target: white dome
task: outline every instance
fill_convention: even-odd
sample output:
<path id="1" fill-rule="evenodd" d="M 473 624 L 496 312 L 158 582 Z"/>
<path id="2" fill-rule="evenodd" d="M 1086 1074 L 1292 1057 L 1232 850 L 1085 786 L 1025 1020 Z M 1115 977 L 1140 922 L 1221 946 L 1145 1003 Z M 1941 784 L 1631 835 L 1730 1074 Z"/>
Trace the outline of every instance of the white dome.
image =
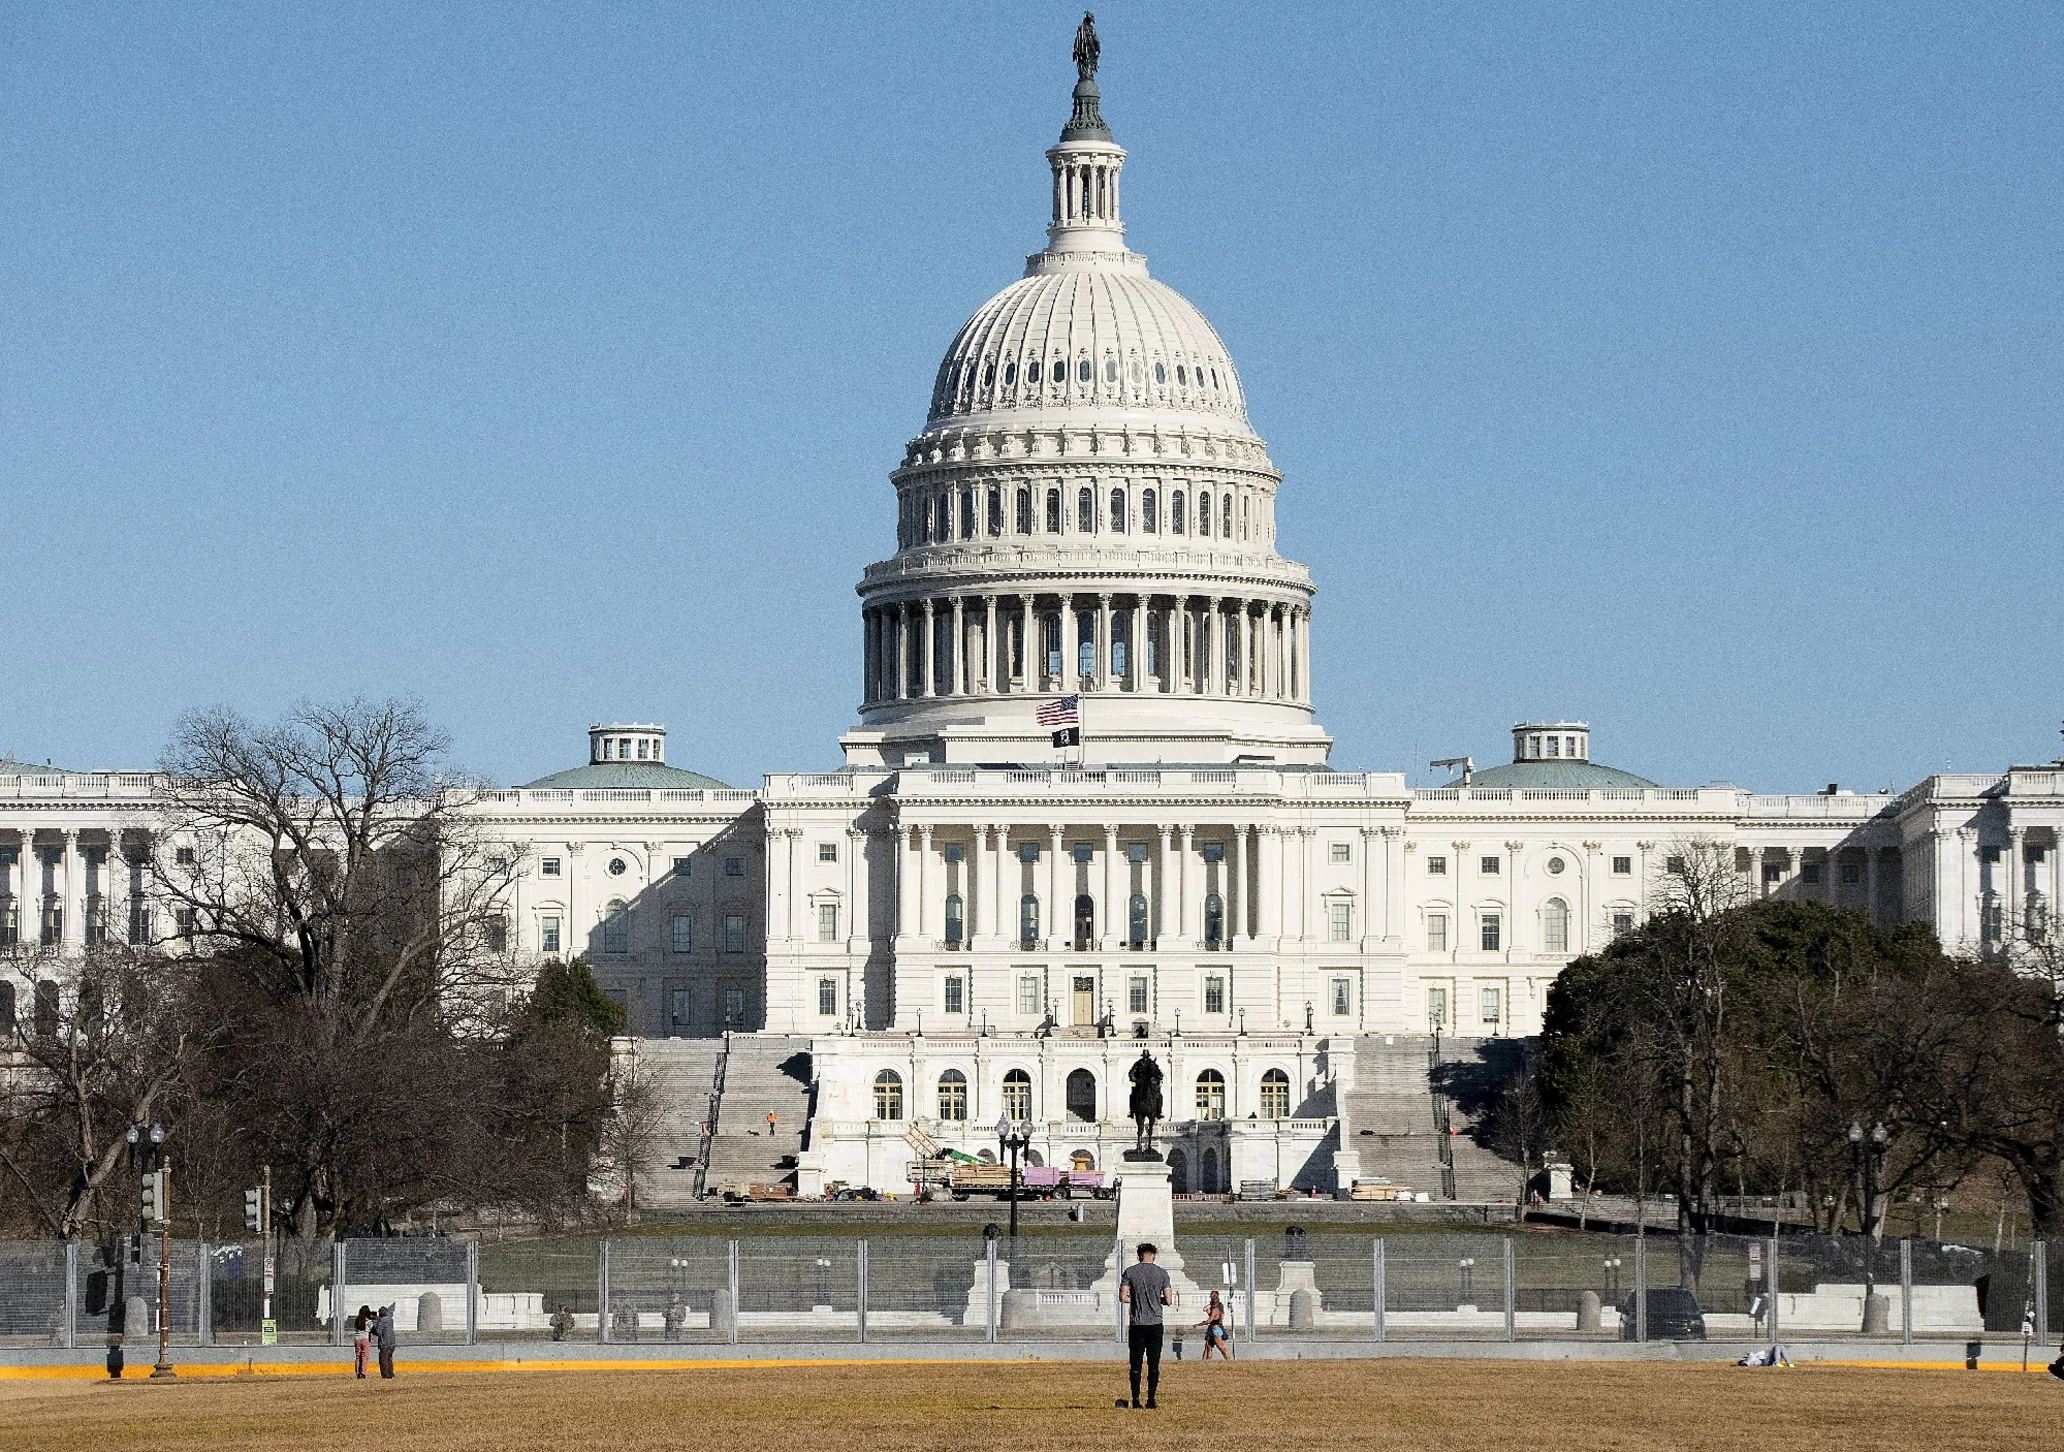
<path id="1" fill-rule="evenodd" d="M 1042 253 L 1033 259 L 1033 271 L 992 298 L 959 330 L 939 370 L 927 426 L 966 421 L 971 415 L 1086 409 L 1208 415 L 1219 432 L 1229 427 L 1251 437 L 1237 375 L 1222 340 L 1198 310 L 1179 293 L 1146 275 L 1142 259 L 1088 261 Z"/>

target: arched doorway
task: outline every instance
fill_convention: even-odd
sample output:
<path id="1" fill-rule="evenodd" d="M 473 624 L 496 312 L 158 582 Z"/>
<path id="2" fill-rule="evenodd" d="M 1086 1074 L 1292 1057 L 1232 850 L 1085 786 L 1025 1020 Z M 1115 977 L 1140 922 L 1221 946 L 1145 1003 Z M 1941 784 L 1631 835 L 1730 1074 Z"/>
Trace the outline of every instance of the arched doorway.
<path id="1" fill-rule="evenodd" d="M 1088 1070 L 1079 1068 L 1070 1072 L 1066 1081 L 1066 1111 L 1071 1120 L 1093 1123 L 1098 1120 L 1096 1077 Z"/>
<path id="2" fill-rule="evenodd" d="M 1170 1174 L 1171 1193 L 1182 1194 L 1190 1193 L 1187 1156 L 1182 1149 L 1171 1149 L 1167 1156 Z"/>
<path id="3" fill-rule="evenodd" d="M 1201 1152 L 1198 1182 L 1198 1190 L 1205 1192 L 1213 1192 L 1220 1189 L 1217 1164 L 1217 1156 L 1214 1150 L 1207 1148 Z"/>
<path id="4" fill-rule="evenodd" d="M 1095 905 L 1093 897 L 1087 894 L 1076 897 L 1074 916 L 1074 948 L 1079 951 L 1092 950 L 1095 945 L 1094 929 Z"/>

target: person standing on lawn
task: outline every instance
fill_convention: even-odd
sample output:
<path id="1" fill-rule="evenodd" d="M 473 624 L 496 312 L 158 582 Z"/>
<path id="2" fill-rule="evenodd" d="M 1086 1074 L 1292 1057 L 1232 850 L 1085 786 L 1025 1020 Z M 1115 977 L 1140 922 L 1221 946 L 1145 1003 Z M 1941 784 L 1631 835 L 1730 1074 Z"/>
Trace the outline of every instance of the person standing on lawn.
<path id="1" fill-rule="evenodd" d="M 374 1340 L 378 1349 L 379 1376 L 383 1379 L 394 1379 L 394 1357 L 397 1341 L 393 1302 L 380 1309 L 374 1325 Z"/>
<path id="2" fill-rule="evenodd" d="M 1155 1263 L 1157 1252 L 1155 1245 L 1143 1242 L 1137 1248 L 1138 1262 L 1122 1274 L 1119 1299 L 1129 1308 L 1128 1346 L 1132 1409 L 1141 1409 L 1140 1384 L 1143 1359 L 1147 1370 L 1147 1392 L 1144 1408 L 1157 1408 L 1157 1395 L 1164 1330 L 1163 1308 L 1172 1304 L 1170 1275 Z"/>

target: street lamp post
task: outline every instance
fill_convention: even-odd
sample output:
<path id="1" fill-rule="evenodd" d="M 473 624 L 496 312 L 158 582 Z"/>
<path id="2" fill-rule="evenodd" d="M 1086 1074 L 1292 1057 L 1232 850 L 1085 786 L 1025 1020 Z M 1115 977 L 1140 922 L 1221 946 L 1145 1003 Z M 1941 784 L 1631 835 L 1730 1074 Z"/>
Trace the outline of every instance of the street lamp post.
<path id="1" fill-rule="evenodd" d="M 1882 1122 L 1875 1123 L 1867 1135 L 1860 1123 L 1852 1122 L 1848 1132 L 1853 1157 L 1856 1161 L 1862 1197 L 1859 1219 L 1863 1235 L 1864 1305 L 1865 1331 L 1870 1329 L 1875 1291 L 1873 1246 L 1876 1231 L 1878 1190 L 1890 1136 Z"/>
<path id="2" fill-rule="evenodd" d="M 154 1218 L 159 1231 L 158 1302 L 158 1356 L 150 1377 L 165 1380 L 177 1375 L 169 1357 L 170 1228 L 171 1214 L 169 1200 L 171 1176 L 169 1157 L 163 1149 L 167 1133 L 162 1125 L 153 1123 L 146 1133 L 133 1123 L 125 1133 L 132 1168 L 141 1172 L 143 1193 L 140 1224 L 147 1234 Z"/>
<path id="3" fill-rule="evenodd" d="M 1020 1179 L 1020 1156 L 1030 1143 L 1032 1135 L 1031 1121 L 1012 1121 L 1007 1115 L 999 1118 L 996 1128 L 1000 1149 L 1008 1156 L 1009 1170 L 1009 1258 L 1013 1266 L 1017 1264 L 1018 1210 Z"/>

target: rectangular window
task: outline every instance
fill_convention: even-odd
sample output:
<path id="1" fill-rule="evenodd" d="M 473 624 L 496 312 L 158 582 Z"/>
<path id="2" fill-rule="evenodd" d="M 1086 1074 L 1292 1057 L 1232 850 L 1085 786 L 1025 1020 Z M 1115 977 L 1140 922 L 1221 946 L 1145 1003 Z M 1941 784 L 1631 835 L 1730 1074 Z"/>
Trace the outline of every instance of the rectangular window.
<path id="1" fill-rule="evenodd" d="M 560 952 L 561 918 L 556 915 L 545 915 L 540 918 L 540 950 L 547 954 L 556 954 Z"/>
<path id="2" fill-rule="evenodd" d="M 672 874 L 677 878 L 686 879 L 690 877 L 692 863 L 691 858 L 684 856 L 672 858 Z"/>
<path id="3" fill-rule="evenodd" d="M 1617 855 L 1612 858 L 1612 865 L 1611 870 L 1614 875 L 1631 875 L 1632 869 L 1632 861 L 1631 856 Z"/>
<path id="4" fill-rule="evenodd" d="M 743 877 L 745 873 L 744 857 L 739 856 L 731 856 L 724 859 L 724 874 L 728 877 Z"/>
<path id="5" fill-rule="evenodd" d="M 729 988 L 724 991 L 724 1027 L 729 1028 L 740 1028 L 744 1027 L 745 1011 L 745 995 L 743 989 Z"/>
<path id="6" fill-rule="evenodd" d="M 1427 858 L 1427 874 L 1432 875 L 1447 875 L 1447 858 L 1443 855 L 1434 855 Z"/>
<path id="7" fill-rule="evenodd" d="M 485 946 L 488 952 L 499 954 L 506 951 L 508 938 L 507 919 L 499 914 L 487 919 L 484 925 L 484 934 Z"/>
<path id="8" fill-rule="evenodd" d="M 835 1017 L 838 1011 L 838 980 L 834 978 L 821 978 L 818 982 L 818 1014 L 823 1017 Z"/>
<path id="9" fill-rule="evenodd" d="M 1481 951 L 1490 952 L 1500 951 L 1501 946 L 1501 916 L 1496 913 L 1486 913 L 1481 917 L 1480 932 Z"/>
<path id="10" fill-rule="evenodd" d="M 689 1025 L 692 1019 L 692 994 L 690 990 L 682 989 L 673 989 L 670 994 L 670 1014 L 673 1027 L 678 1030 Z"/>
<path id="11" fill-rule="evenodd" d="M 837 862 L 840 855 L 837 842 L 824 842 L 818 844 L 817 857 L 820 862 Z"/>
<path id="12" fill-rule="evenodd" d="M 1040 845 L 1035 842 L 1020 843 L 1018 849 L 1018 857 L 1021 863 L 1037 863 L 1040 859 Z"/>
<path id="13" fill-rule="evenodd" d="M 2024 849 L 2024 854 L 2027 861 L 2032 864 L 2040 864 L 2046 861 L 2046 848 L 2041 846 L 2031 846 Z"/>
<path id="14" fill-rule="evenodd" d="M 1763 870 L 1763 880 L 1766 885 L 1782 882 L 1783 872 L 1782 864 L 1772 863 L 1765 863 Z"/>
<path id="15" fill-rule="evenodd" d="M 1485 856 L 1480 859 L 1480 874 L 1485 875 L 1498 875 L 1500 871 L 1500 859 L 1496 856 Z"/>
<path id="16" fill-rule="evenodd" d="M 1329 861 L 1336 864 L 1351 862 L 1351 844 L 1346 842 L 1334 842 L 1329 844 Z"/>
<path id="17" fill-rule="evenodd" d="M 545 857 L 540 860 L 540 872 L 543 877 L 558 877 L 562 876 L 561 859 L 557 857 Z"/>
<path id="18" fill-rule="evenodd" d="M 1633 931 L 1634 925 L 1634 919 L 1632 913 L 1622 912 L 1615 912 L 1612 917 L 1612 925 L 1615 936 L 1623 936 Z"/>
<path id="19" fill-rule="evenodd" d="M 1092 843 L 1078 843 L 1073 846 L 1073 858 L 1078 863 L 1089 863 L 1093 861 L 1094 855 L 1094 848 Z"/>
<path id="20" fill-rule="evenodd" d="M 828 943 L 838 941 L 838 905 L 834 903 L 820 903 L 817 908 L 818 941 Z"/>
<path id="21" fill-rule="evenodd" d="M 1128 862 L 1142 864 L 1148 861 L 1148 845 L 1144 843 L 1128 843 L 1126 849 Z"/>
<path id="22" fill-rule="evenodd" d="M 1225 1004 L 1225 981 L 1223 977 L 1211 976 L 1204 979 L 1204 1011 L 1209 1014 L 1222 1014 L 1226 1011 Z"/>
<path id="23" fill-rule="evenodd" d="M 745 951 L 745 917 L 739 914 L 725 915 L 723 922 L 724 930 L 724 950 L 728 953 L 741 953 Z"/>
<path id="24" fill-rule="evenodd" d="M 1331 982 L 1332 1013 L 1336 1016 L 1346 1016 L 1352 1012 L 1352 979 L 1345 977 L 1336 977 Z"/>
<path id="25" fill-rule="evenodd" d="M 965 979 L 958 975 L 948 975 L 944 981 L 944 1013 L 957 1015 L 965 1013 Z"/>
<path id="26" fill-rule="evenodd" d="M 175 849 L 175 864 L 182 866 L 193 866 L 196 860 L 195 848 L 188 846 L 180 846 Z"/>
<path id="27" fill-rule="evenodd" d="M 1344 902 L 1329 903 L 1329 939 L 1334 942 L 1346 942 L 1350 940 L 1352 921 L 1352 904 Z"/>
<path id="28" fill-rule="evenodd" d="M 1203 844 L 1203 860 L 1207 863 L 1219 863 L 1223 861 L 1224 855 L 1224 845 L 1216 842 L 1211 842 Z"/>
<path id="29" fill-rule="evenodd" d="M 1980 848 L 1980 861 L 1989 864 L 1996 864 L 2002 861 L 2002 848 L 1997 845 L 1987 845 Z"/>
<path id="30" fill-rule="evenodd" d="M 1853 863 L 1840 864 L 1840 882 L 1845 885 L 1855 885 L 1861 881 L 1861 865 Z"/>
<path id="31" fill-rule="evenodd" d="M 1807 863 L 1802 866 L 1801 872 L 1802 880 L 1807 884 L 1819 884 L 1822 880 L 1823 875 L 1821 865 L 1817 863 Z"/>
<path id="32" fill-rule="evenodd" d="M 1982 934 L 1984 942 L 1996 944 L 2003 941 L 2004 911 L 2000 905 L 1988 905 L 1982 909 Z"/>
<path id="33" fill-rule="evenodd" d="M 1428 1016 L 1429 1024 L 1436 1029 L 1444 1029 L 1448 1021 L 1448 991 L 1444 988 L 1431 988 L 1428 992 Z"/>
<path id="34" fill-rule="evenodd" d="M 1685 859 L 1681 856 L 1668 856 L 1665 865 L 1667 873 L 1674 875 L 1681 876 L 1685 873 Z"/>
<path id="35" fill-rule="evenodd" d="M 1488 987 L 1481 989 L 1481 1018 L 1484 1025 L 1494 1027 L 1501 1022 L 1502 1012 L 1502 993 L 1499 988 Z"/>
<path id="36" fill-rule="evenodd" d="M 1446 913 L 1430 913 L 1426 919 L 1427 949 L 1432 952 L 1446 952 L 1448 948 L 1448 919 Z"/>
<path id="37" fill-rule="evenodd" d="M 1148 1012 L 1149 994 L 1149 980 L 1143 976 L 1133 976 L 1128 981 L 1128 1012 L 1134 1014 L 1144 1014 Z"/>
<path id="38" fill-rule="evenodd" d="M 965 845 L 958 842 L 949 842 L 944 845 L 944 860 L 949 863 L 959 863 L 965 860 Z"/>
<path id="39" fill-rule="evenodd" d="M 692 921 L 688 915 L 675 915 L 671 921 L 671 933 L 672 951 L 678 954 L 690 953 L 692 949 Z"/>
<path id="40" fill-rule="evenodd" d="M 1040 1011 L 1039 979 L 1034 976 L 1022 976 L 1018 979 L 1017 990 L 1017 1011 L 1022 1015 L 1037 1015 Z"/>

